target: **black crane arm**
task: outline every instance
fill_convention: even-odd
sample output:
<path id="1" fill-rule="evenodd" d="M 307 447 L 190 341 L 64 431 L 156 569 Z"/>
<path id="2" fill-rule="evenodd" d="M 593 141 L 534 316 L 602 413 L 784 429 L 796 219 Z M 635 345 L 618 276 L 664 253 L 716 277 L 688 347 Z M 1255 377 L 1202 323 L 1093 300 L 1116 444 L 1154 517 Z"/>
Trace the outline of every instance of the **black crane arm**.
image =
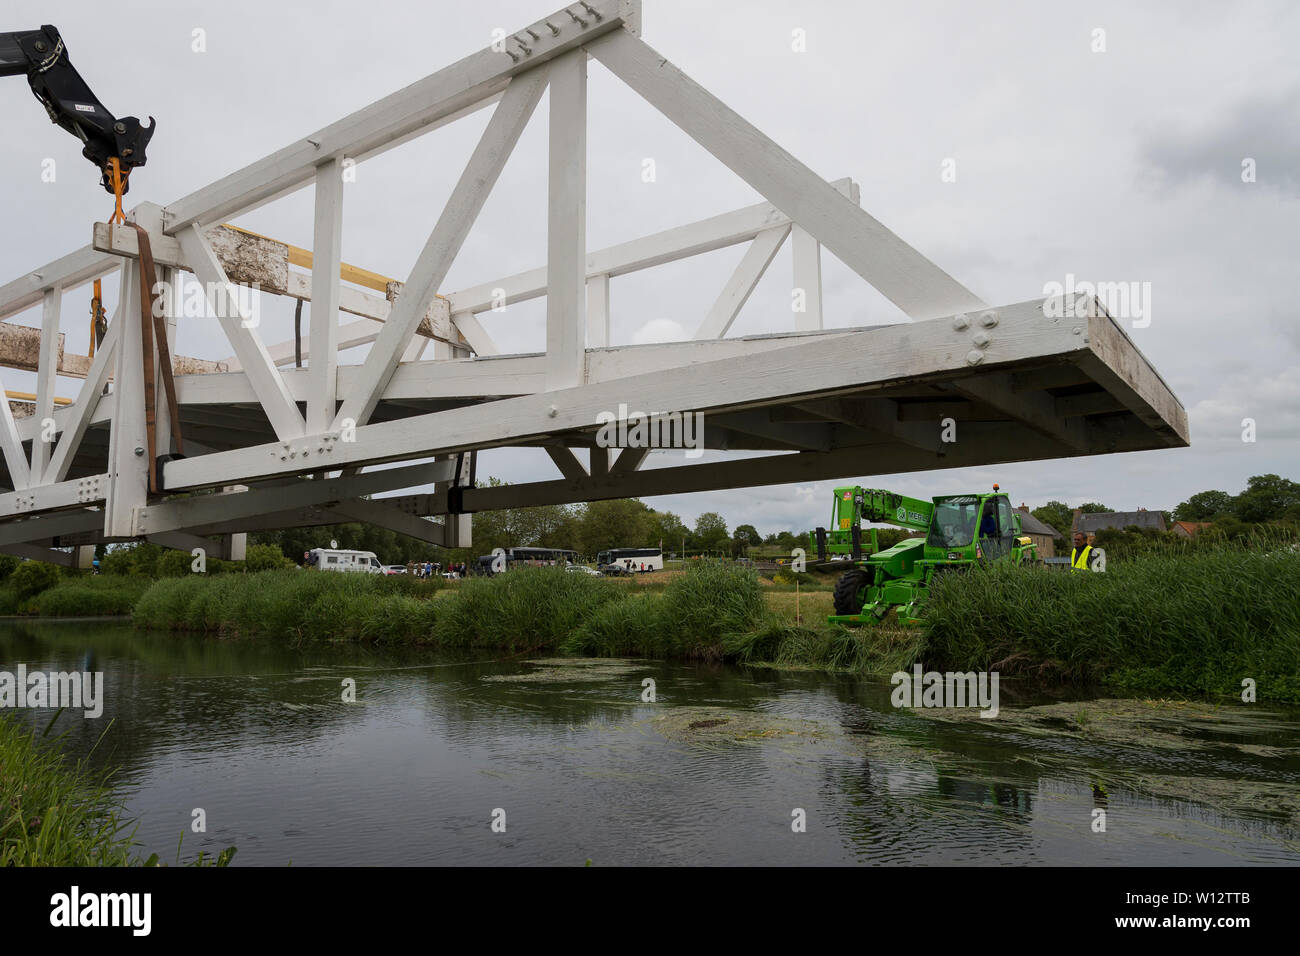
<path id="1" fill-rule="evenodd" d="M 26 74 L 32 91 L 44 106 L 52 121 L 80 139 L 83 144 L 83 155 L 101 171 L 103 187 L 110 193 L 114 192 L 109 160 L 116 158 L 121 172 L 122 192 L 127 192 L 127 179 L 132 168 L 145 165 L 145 150 L 156 126 L 151 116 L 147 128 L 135 117 L 117 118 L 102 105 L 70 62 L 64 41 L 55 26 L 45 25 L 38 30 L 0 33 L 0 76 Z"/>

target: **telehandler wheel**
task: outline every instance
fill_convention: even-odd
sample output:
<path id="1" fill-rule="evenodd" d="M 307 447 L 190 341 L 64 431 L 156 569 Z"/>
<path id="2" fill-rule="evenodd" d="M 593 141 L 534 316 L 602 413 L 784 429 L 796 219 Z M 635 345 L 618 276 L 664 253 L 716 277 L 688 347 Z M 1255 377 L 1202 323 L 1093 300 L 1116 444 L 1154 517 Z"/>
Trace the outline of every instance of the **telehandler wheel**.
<path id="1" fill-rule="evenodd" d="M 872 576 L 862 569 L 857 568 L 846 571 L 837 581 L 833 595 L 835 615 L 857 615 L 863 610 L 864 598 L 861 592 L 871 583 Z"/>

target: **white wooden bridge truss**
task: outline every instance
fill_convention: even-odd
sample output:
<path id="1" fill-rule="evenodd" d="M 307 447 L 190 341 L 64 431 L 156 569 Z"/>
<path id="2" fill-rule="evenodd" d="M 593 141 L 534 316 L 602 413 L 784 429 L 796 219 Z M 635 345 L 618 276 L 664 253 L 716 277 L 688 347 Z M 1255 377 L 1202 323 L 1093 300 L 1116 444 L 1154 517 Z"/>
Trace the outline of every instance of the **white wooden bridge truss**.
<path id="1" fill-rule="evenodd" d="M 311 303 L 304 367 L 295 367 L 295 342 L 266 345 L 237 311 L 215 308 L 232 354 L 226 359 L 173 358 L 185 456 L 161 464 L 162 494 L 149 493 L 139 305 L 137 236 L 131 228 L 95 223 L 91 244 L 0 287 L 0 365 L 37 371 L 37 391 L 29 404 L 0 402 L 0 551 L 66 563 L 85 559 L 82 544 L 144 538 L 183 549 L 198 545 L 238 558 L 247 530 L 361 520 L 451 547 L 469 545 L 468 513 L 498 508 L 708 490 L 1187 445 L 1184 408 L 1114 320 L 1093 300 L 989 306 L 859 207 L 858 187 L 848 181 L 826 182 L 640 40 L 638 0 L 580 2 L 357 112 L 165 207 L 143 203 L 129 217 L 148 230 L 161 278 L 175 288 L 177 269 L 191 272 L 214 297 L 238 282 Z M 585 244 L 587 58 L 592 56 L 754 188 L 765 202 L 592 253 Z M 366 285 L 341 260 L 343 162 L 364 159 L 489 106 L 492 116 L 406 282 Z M 438 289 L 530 116 L 549 87 L 548 262 L 534 270 L 441 296 Z M 688 342 L 618 347 L 609 340 L 610 281 L 615 277 L 744 242 L 748 248 Z M 596 447 L 596 423 L 623 404 L 647 411 L 702 412 L 706 448 L 779 453 L 646 468 L 647 449 Z M 862 329 L 823 329 L 820 256 L 823 245 L 914 321 Z M 789 240 L 796 287 L 807 296 L 788 333 L 748 338 L 724 337 L 775 254 Z M 120 302 L 94 359 L 64 352 L 61 330 L 63 292 L 119 270 Z M 302 251 L 221 224 L 309 184 L 316 189 L 310 271 L 295 269 Z M 505 355 L 475 316 L 496 306 L 499 289 L 510 303 L 546 297 L 546 351 Z M 504 446 L 544 447 L 558 472 L 524 484 L 478 489 L 472 482 L 475 451 Z M 56 407 L 55 375 L 85 378 L 76 400 Z M 40 332 L 2 321 L 40 304 Z M 338 351 L 370 343 L 360 365 L 339 365 Z M 961 439 L 944 443 L 940 422 L 956 420 Z M 171 302 L 167 327 L 174 346 L 177 303 Z M 159 455 L 170 453 L 170 435 L 158 430 Z M 161 388 L 157 421 L 169 420 Z M 434 491 L 373 498 L 422 486 Z"/>

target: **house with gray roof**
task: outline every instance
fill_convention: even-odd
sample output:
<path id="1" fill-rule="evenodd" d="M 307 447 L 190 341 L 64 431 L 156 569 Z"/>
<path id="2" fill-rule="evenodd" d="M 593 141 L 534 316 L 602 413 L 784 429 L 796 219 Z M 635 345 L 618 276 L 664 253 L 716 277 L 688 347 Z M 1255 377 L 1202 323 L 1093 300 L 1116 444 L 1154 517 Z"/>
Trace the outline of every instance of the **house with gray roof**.
<path id="1" fill-rule="evenodd" d="M 1060 532 L 1033 516 L 1030 512 L 1027 505 L 1023 504 L 1014 510 L 1020 518 L 1022 534 L 1029 536 L 1038 549 L 1040 557 L 1045 558 L 1055 557 L 1055 539 L 1062 536 Z"/>
<path id="2" fill-rule="evenodd" d="M 1163 513 L 1159 510 L 1149 511 L 1143 508 L 1133 511 L 1122 511 L 1084 514 L 1076 508 L 1073 513 L 1073 522 L 1071 532 L 1081 531 L 1089 536 L 1089 540 L 1098 531 L 1104 529 L 1122 530 L 1130 527 L 1149 528 L 1164 532 L 1167 528 Z"/>

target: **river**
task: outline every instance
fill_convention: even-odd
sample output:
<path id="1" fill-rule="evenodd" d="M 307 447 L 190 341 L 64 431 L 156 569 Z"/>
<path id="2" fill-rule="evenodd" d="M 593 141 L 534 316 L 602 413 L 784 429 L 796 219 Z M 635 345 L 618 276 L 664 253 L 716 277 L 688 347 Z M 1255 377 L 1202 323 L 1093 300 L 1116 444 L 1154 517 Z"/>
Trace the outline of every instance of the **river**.
<path id="1" fill-rule="evenodd" d="M 466 656 L 346 645 L 293 648 L 272 640 L 231 640 L 140 632 L 122 621 L 0 622 L 0 669 L 103 671 L 106 701 L 101 719 L 64 712 L 53 726 L 68 753 L 110 769 L 144 850 L 172 863 L 198 853 L 236 845 L 235 865 L 648 864 L 1135 864 L 1152 865 L 1300 863 L 1296 808 L 1288 793 L 1300 792 L 1300 714 L 1237 706 L 1186 719 L 1136 725 L 1138 733 L 1056 732 L 1057 718 L 1025 726 L 1002 719 L 944 721 L 891 707 L 889 682 L 809 672 L 656 661 L 542 664 L 489 652 Z M 1039 700 L 1003 681 L 1003 714 Z M 55 712 L 28 710 L 20 716 L 44 728 Z M 190 832 L 196 808 L 206 816 L 206 833 Z M 1077 723 L 1089 728 L 1088 701 L 1079 701 Z M 346 680 L 355 681 L 356 702 L 343 701 Z M 646 678 L 654 681 L 654 702 L 644 700 Z"/>

